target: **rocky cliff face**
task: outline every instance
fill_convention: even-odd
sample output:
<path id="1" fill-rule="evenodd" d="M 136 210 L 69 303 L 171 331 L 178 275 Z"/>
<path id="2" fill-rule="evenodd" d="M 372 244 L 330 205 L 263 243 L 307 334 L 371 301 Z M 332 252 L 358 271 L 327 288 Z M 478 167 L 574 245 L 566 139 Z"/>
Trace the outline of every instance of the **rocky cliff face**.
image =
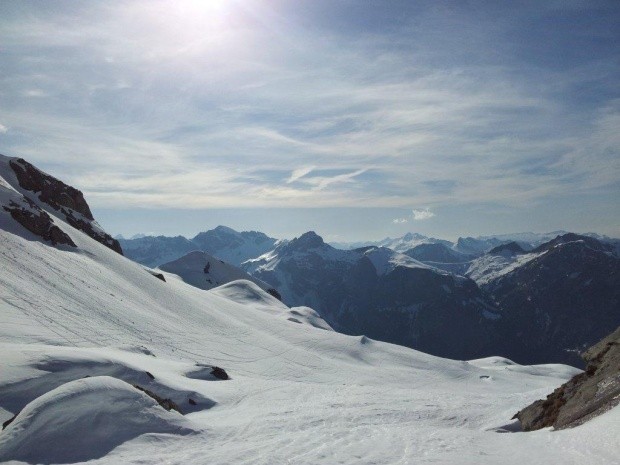
<path id="1" fill-rule="evenodd" d="M 587 364 L 586 370 L 558 388 L 544 400 L 539 400 L 520 411 L 514 416 L 520 420 L 523 430 L 530 431 L 552 426 L 557 429 L 577 426 L 607 411 L 620 403 L 620 326 L 618 329 L 585 352 L 582 357 Z"/>
<path id="2" fill-rule="evenodd" d="M 91 211 L 83 196 L 82 192 L 39 170 L 31 164 L 20 158 L 10 160 L 10 165 L 17 177 L 19 184 L 22 188 L 35 193 L 39 193 L 38 198 L 43 202 L 51 206 L 56 210 L 60 210 L 64 207 L 79 213 L 89 220 L 93 221 L 94 219 Z"/>
<path id="3" fill-rule="evenodd" d="M 9 165 L 15 175 L 24 196 L 33 195 L 39 202 L 52 208 L 59 217 L 75 228 L 122 255 L 122 250 L 118 241 L 102 230 L 96 222 L 82 192 L 43 172 L 21 158 L 9 159 Z M 36 225 L 32 217 L 20 215 L 24 221 L 30 217 L 29 224 Z M 41 218 L 36 224 L 41 224 Z"/>

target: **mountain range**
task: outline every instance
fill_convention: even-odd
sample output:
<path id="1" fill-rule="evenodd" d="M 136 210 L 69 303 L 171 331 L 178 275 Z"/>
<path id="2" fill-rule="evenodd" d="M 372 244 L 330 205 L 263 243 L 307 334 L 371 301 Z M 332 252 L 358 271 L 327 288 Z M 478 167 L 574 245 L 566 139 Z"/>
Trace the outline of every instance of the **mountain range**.
<path id="1" fill-rule="evenodd" d="M 589 350 L 587 372 L 559 364 L 524 366 L 497 355 L 468 361 L 438 357 L 359 334 L 349 335 L 332 330 L 327 316 L 344 328 L 348 321 L 372 331 L 372 325 L 404 326 L 402 332 L 376 328 L 381 337 L 403 337 L 427 350 L 455 354 L 498 342 L 498 324 L 507 321 L 518 326 L 528 317 L 537 338 L 520 337 L 524 351 L 548 336 L 560 347 L 582 342 L 579 325 L 592 332 L 612 323 L 591 308 L 576 317 L 579 323 L 567 329 L 561 315 L 566 305 L 593 299 L 611 316 L 617 315 L 617 301 L 608 287 L 617 287 L 617 259 L 614 248 L 594 238 L 564 234 L 529 252 L 510 246 L 488 252 L 507 257 L 534 256 L 522 263 L 516 258 L 480 287 L 473 279 L 435 268 L 394 250 L 375 246 L 346 251 L 331 247 L 311 231 L 242 264 L 252 277 L 202 251 L 176 263 L 175 273 L 150 269 L 130 260 L 95 220 L 81 192 L 32 167 L 34 178 L 55 187 L 45 193 L 18 178 L 23 161 L 0 156 L 0 422 L 0 463 L 234 463 L 238 464 L 305 463 L 413 463 L 420 460 L 437 463 L 581 463 L 614 464 L 620 452 L 617 440 L 617 368 L 616 333 Z M 577 411 L 586 424 L 557 432 L 547 428 L 533 434 L 505 434 L 565 421 Z M 205 280 L 212 273 L 231 281 L 206 290 L 188 284 L 197 273 Z M 318 312 L 306 306 L 287 307 L 286 299 L 314 299 L 323 296 L 331 300 Z M 256 278 L 278 280 L 284 303 L 264 290 Z M 543 298 L 558 299 L 558 306 L 543 305 Z M 513 292 L 516 307 L 503 306 Z M 555 389 L 548 399 L 523 408 Z M 602 382 L 604 397 L 592 394 Z M 591 286 L 593 293 L 580 298 L 578 294 Z M 554 288 L 567 295 L 554 298 Z"/>
<path id="2" fill-rule="evenodd" d="M 346 334 L 365 334 L 370 337 L 407 346 L 445 357 L 471 358 L 493 354 L 509 357 L 521 363 L 558 362 L 583 366 L 578 353 L 604 336 L 609 329 L 620 324 L 618 240 L 592 234 L 586 236 L 560 231 L 545 234 L 523 233 L 509 235 L 459 238 L 455 243 L 411 233 L 399 238 L 382 240 L 383 245 L 370 245 L 353 249 L 337 249 L 312 231 L 291 240 L 279 241 L 257 232 L 239 232 L 220 226 L 197 236 L 202 239 L 147 237 L 122 242 L 126 255 L 135 259 L 136 244 L 149 244 L 150 256 L 171 257 L 192 249 L 212 250 L 214 257 L 237 256 L 236 262 L 247 274 L 270 286 L 287 305 L 312 307 L 334 328 Z M 175 248 L 178 243 L 184 244 L 182 249 Z M 259 255 L 241 261 L 254 253 Z"/>

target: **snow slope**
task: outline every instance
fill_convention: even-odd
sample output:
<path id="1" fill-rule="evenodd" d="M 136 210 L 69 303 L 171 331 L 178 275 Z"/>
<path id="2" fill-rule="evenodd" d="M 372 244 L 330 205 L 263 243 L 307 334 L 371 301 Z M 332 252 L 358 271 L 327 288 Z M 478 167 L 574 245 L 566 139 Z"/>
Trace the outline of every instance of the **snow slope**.
<path id="1" fill-rule="evenodd" d="M 0 237 L 0 421 L 22 412 L 0 435 L 0 461 L 109 464 L 128 463 L 208 464 L 461 463 L 484 464 L 617 463 L 619 407 L 574 430 L 499 435 L 516 429 L 510 418 L 518 409 L 543 396 L 578 371 L 562 365 L 524 367 L 496 358 L 468 362 L 448 360 L 359 336 L 347 336 L 288 319 L 285 307 L 249 281 L 236 281 L 208 292 L 175 279 L 162 282 L 137 265 L 54 217 L 54 223 L 70 236 L 77 248 L 55 247 L 34 237 L 3 214 Z M 130 384 L 137 384 L 179 404 L 184 415 L 164 410 Z M 211 366 L 222 366 L 232 379 L 223 382 L 213 376 Z"/>
<path id="2" fill-rule="evenodd" d="M 241 279 L 252 281 L 261 288 L 266 291 L 273 287 L 264 282 L 252 277 L 244 271 L 237 267 L 220 260 L 205 252 L 196 250 L 188 253 L 182 257 L 170 262 L 159 266 L 160 270 L 177 275 L 185 282 L 201 289 L 208 290 L 223 284 L 233 281 Z"/>

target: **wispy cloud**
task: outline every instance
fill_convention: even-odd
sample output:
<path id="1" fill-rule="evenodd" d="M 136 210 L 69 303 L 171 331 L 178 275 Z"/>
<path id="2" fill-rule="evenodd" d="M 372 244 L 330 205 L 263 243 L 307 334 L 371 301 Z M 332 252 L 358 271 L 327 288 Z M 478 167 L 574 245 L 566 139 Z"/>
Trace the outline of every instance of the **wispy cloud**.
<path id="1" fill-rule="evenodd" d="M 576 41 L 593 33 L 588 29 L 547 42 L 524 36 L 507 43 L 507 36 L 520 33 L 519 21 L 532 23 L 545 16 L 532 7 L 509 16 L 471 9 L 424 7 L 407 17 L 407 1 L 398 22 L 382 9 L 373 32 L 354 24 L 355 18 L 372 18 L 372 4 L 355 5 L 357 15 L 333 16 L 324 2 L 308 3 L 308 19 L 278 3 L 250 0 L 243 2 L 213 2 L 231 9 L 227 11 L 169 1 L 106 2 L 78 9 L 61 2 L 54 11 L 1 6 L 3 50 L 7 50 L 0 82 L 1 133 L 10 127 L 3 151 L 26 157 L 65 176 L 88 193 L 95 206 L 116 206 L 120 199 L 136 205 L 202 208 L 210 206 L 367 206 L 408 208 L 412 205 L 428 205 L 436 212 L 443 205 L 470 205 L 491 200 L 507 208 L 526 203 L 546 202 L 573 193 L 605 192 L 612 199 L 620 168 L 618 133 L 620 106 L 617 93 L 617 47 L 592 61 L 584 54 L 557 54 L 553 44 Z M 596 33 L 602 42 L 617 35 L 611 19 L 601 22 Z M 415 209 L 412 218 L 420 221 L 435 215 L 430 209 Z M 559 55 L 572 62 L 553 63 Z"/>
<path id="2" fill-rule="evenodd" d="M 412 213 L 413 215 L 413 220 L 420 221 L 429 219 L 435 216 L 435 212 L 434 214 L 429 208 L 425 208 L 423 209 L 413 209 Z"/>
<path id="3" fill-rule="evenodd" d="M 354 178 L 366 172 L 368 170 L 366 168 L 347 173 L 333 176 L 329 177 L 315 177 L 307 180 L 308 183 L 314 185 L 315 190 L 324 190 L 329 186 L 335 184 L 349 183 L 354 181 Z"/>
<path id="4" fill-rule="evenodd" d="M 392 222 L 394 224 L 403 224 L 408 223 L 408 220 L 405 218 L 395 218 L 397 219 L 393 219 Z"/>
<path id="5" fill-rule="evenodd" d="M 291 183 L 298 180 L 303 177 L 312 172 L 317 167 L 313 166 L 309 166 L 307 167 L 303 167 L 293 170 L 290 176 L 286 181 L 286 183 Z"/>
<path id="6" fill-rule="evenodd" d="M 8 128 L 2 124 L 0 122 L 0 133 L 6 133 L 8 130 Z"/>

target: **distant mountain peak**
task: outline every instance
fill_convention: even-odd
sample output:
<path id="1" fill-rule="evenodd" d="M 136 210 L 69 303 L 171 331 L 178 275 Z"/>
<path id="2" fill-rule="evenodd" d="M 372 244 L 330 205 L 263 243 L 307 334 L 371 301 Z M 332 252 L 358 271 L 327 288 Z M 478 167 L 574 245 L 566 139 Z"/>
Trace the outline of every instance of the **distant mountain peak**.
<path id="1" fill-rule="evenodd" d="M 239 232 L 229 227 L 223 225 L 219 225 L 212 230 L 218 232 L 222 233 L 235 234 L 239 234 Z"/>
<path id="2" fill-rule="evenodd" d="M 293 248 L 302 249 L 309 249 L 321 247 L 325 244 L 322 238 L 317 234 L 313 231 L 308 231 L 297 238 L 292 240 L 290 244 Z"/>
<path id="3" fill-rule="evenodd" d="M 526 252 L 517 242 L 513 241 L 508 243 L 500 245 L 491 249 L 488 253 L 493 255 L 506 254 L 506 253 L 511 255 L 522 254 Z"/>
<path id="4" fill-rule="evenodd" d="M 560 235 L 548 242 L 541 244 L 540 246 L 533 250 L 533 252 L 541 252 L 549 250 L 555 247 L 571 243 L 580 242 L 592 249 L 602 251 L 612 251 L 613 247 L 598 240 L 592 237 L 587 236 L 574 233 L 564 233 L 566 234 Z"/>

